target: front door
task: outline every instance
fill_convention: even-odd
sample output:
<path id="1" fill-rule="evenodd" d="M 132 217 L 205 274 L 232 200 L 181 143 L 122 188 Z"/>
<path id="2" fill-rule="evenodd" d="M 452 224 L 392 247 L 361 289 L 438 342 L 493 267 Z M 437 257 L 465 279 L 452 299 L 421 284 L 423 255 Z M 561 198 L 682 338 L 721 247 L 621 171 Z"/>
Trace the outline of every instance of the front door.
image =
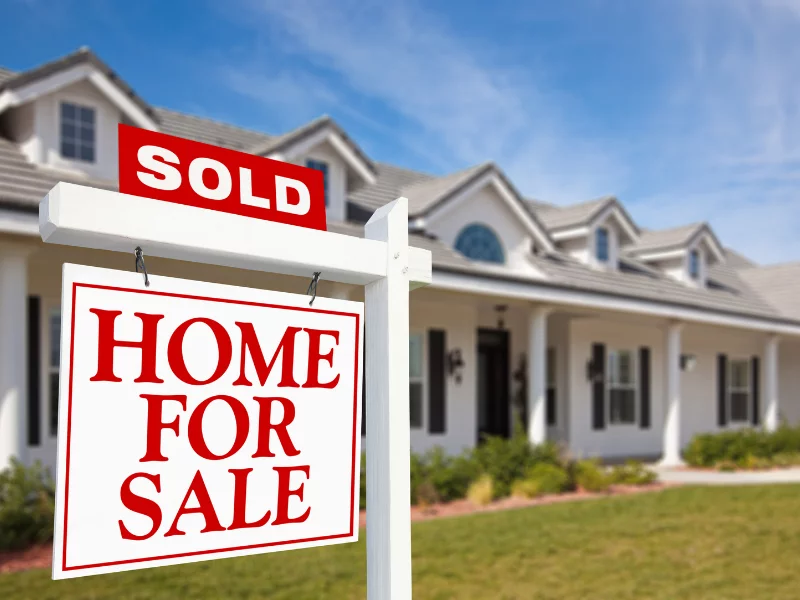
<path id="1" fill-rule="evenodd" d="M 509 377 L 509 334 L 506 330 L 478 329 L 478 439 L 479 443 L 486 435 L 509 437 L 510 433 Z"/>

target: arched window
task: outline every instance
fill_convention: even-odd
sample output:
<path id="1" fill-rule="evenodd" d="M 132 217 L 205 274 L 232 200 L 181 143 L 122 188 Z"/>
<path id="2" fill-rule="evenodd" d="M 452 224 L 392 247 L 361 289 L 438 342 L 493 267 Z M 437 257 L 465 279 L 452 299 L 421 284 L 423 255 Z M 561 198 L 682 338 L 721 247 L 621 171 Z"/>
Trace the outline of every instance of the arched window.
<path id="1" fill-rule="evenodd" d="M 499 240 L 493 231 L 484 225 L 478 224 L 471 224 L 464 228 L 459 234 L 456 240 L 455 247 L 458 251 L 468 258 L 479 261 L 483 261 L 503 264 L 505 259 L 503 248 Z"/>

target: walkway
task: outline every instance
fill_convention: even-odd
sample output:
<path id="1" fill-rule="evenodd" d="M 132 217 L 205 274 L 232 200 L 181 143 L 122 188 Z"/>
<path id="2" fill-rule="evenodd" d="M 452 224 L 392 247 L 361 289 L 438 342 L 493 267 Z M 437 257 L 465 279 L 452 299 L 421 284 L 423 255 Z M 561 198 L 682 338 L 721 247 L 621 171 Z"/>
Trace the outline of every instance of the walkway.
<path id="1" fill-rule="evenodd" d="M 653 469 L 659 476 L 660 481 L 667 483 L 673 483 L 707 485 L 735 485 L 758 484 L 800 483 L 800 468 L 779 469 L 766 471 L 748 471 L 726 472 L 707 470 L 692 470 L 684 468 L 669 468 L 654 466 Z"/>

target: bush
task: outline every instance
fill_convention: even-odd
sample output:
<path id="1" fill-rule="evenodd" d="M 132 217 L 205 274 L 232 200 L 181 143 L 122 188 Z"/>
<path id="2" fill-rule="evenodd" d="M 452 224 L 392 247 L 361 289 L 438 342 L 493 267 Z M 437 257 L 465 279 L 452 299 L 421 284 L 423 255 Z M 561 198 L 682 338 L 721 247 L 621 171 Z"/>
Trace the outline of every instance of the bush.
<path id="1" fill-rule="evenodd" d="M 478 478 L 481 472 L 480 468 L 468 453 L 453 457 L 448 457 L 441 448 L 435 448 L 426 454 L 423 461 L 427 479 L 433 484 L 441 501 L 446 502 L 465 497 L 470 483 Z"/>
<path id="2" fill-rule="evenodd" d="M 366 498 L 367 494 L 366 489 L 367 489 L 366 478 L 366 455 L 362 452 L 361 456 L 360 477 L 360 509 L 365 511 L 366 507 Z"/>
<path id="3" fill-rule="evenodd" d="M 528 479 L 518 480 L 512 485 L 511 494 L 514 497 L 529 499 L 534 498 L 541 494 L 537 480 Z"/>
<path id="4" fill-rule="evenodd" d="M 577 486 L 586 491 L 591 492 L 604 492 L 608 490 L 611 484 L 611 479 L 597 460 L 582 460 L 575 463 L 575 479 Z"/>
<path id="5" fill-rule="evenodd" d="M 556 494 L 566 491 L 570 486 L 570 477 L 567 471 L 563 467 L 548 463 L 539 463 L 532 466 L 526 474 L 525 480 L 535 482 L 538 492 L 544 494 Z"/>
<path id="6" fill-rule="evenodd" d="M 495 496 L 494 483 L 492 477 L 485 473 L 469 486 L 467 494 L 468 499 L 474 504 L 478 506 L 485 506 L 489 504 Z"/>
<path id="7" fill-rule="evenodd" d="M 47 471 L 38 462 L 31 467 L 27 467 L 13 458 L 11 466 L 0 472 L 0 550 L 15 550 L 22 549 L 36 543 L 42 543 L 52 540 L 53 534 L 55 492 L 53 482 Z"/>
<path id="8" fill-rule="evenodd" d="M 440 502 L 440 498 L 436 488 L 430 480 L 424 480 L 417 488 L 417 497 L 416 495 L 417 504 L 423 507 L 427 507 Z"/>
<path id="9" fill-rule="evenodd" d="M 533 462 L 533 456 L 532 447 L 524 435 L 516 435 L 509 439 L 500 437 L 487 437 L 482 444 L 476 447 L 473 452 L 473 459 L 481 472 L 490 475 L 494 483 L 494 492 L 496 498 L 509 496 L 513 482 L 524 478 L 526 470 Z"/>
<path id="10" fill-rule="evenodd" d="M 625 464 L 615 466 L 610 473 L 610 479 L 613 484 L 624 485 L 645 485 L 653 483 L 657 480 L 657 474 L 647 469 L 640 461 L 629 460 Z"/>
<path id="11" fill-rule="evenodd" d="M 719 471 L 726 472 L 736 471 L 738 467 L 736 463 L 730 460 L 722 460 L 715 464 L 715 468 Z"/>
<path id="12" fill-rule="evenodd" d="M 775 431 L 770 433 L 762 430 L 747 429 L 710 434 L 702 434 L 694 437 L 683 455 L 689 465 L 701 467 L 711 467 L 722 461 L 728 461 L 742 465 L 754 464 L 759 459 L 772 459 L 776 454 L 800 453 L 800 427 L 790 427 L 784 424 Z"/>
<path id="13" fill-rule="evenodd" d="M 800 453 L 786 452 L 782 452 L 773 456 L 771 461 L 774 467 L 788 467 L 800 465 Z"/>

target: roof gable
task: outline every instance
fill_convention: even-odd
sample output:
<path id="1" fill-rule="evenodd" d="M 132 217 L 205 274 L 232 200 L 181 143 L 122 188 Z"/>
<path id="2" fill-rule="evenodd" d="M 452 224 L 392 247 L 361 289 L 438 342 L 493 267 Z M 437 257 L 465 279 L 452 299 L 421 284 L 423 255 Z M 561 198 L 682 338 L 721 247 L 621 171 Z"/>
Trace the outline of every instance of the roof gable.
<path id="1" fill-rule="evenodd" d="M 130 86 L 126 83 L 88 48 L 81 48 L 76 52 L 26 71 L 14 74 L 0 81 L 0 113 L 7 109 L 33 100 L 81 80 L 88 80 L 137 125 L 147 129 L 157 129 L 158 118 L 152 108 L 137 95 Z"/>
<path id="2" fill-rule="evenodd" d="M 713 262 L 721 263 L 725 261 L 725 253 L 723 247 L 707 223 L 696 223 L 684 226 L 660 230 L 644 231 L 636 244 L 626 249 L 630 255 L 638 257 L 643 260 L 653 260 L 658 258 L 681 254 L 694 245 L 702 244 L 709 250 L 709 256 Z"/>
<path id="3" fill-rule="evenodd" d="M 553 252 L 555 247 L 546 229 L 504 173 L 493 162 L 487 162 L 444 177 L 427 179 L 404 187 L 400 192 L 409 199 L 409 217 L 415 219 L 423 228 L 425 219 L 434 218 L 443 211 L 448 210 L 457 204 L 460 200 L 489 185 L 493 186 L 501 198 L 510 208 L 512 212 L 538 244 L 548 252 Z"/>
<path id="4" fill-rule="evenodd" d="M 342 157 L 346 164 L 368 184 L 374 184 L 376 179 L 376 167 L 360 148 L 331 117 L 325 115 L 285 134 L 275 137 L 264 143 L 260 143 L 249 149 L 252 153 L 264 156 L 279 157 L 293 156 L 301 154 L 326 141 L 330 143 L 337 153 Z"/>
<path id="5" fill-rule="evenodd" d="M 634 242 L 639 238 L 640 230 L 618 199 L 613 196 L 606 196 L 600 198 L 576 204 L 560 207 L 536 202 L 528 201 L 531 206 L 535 207 L 536 213 L 547 228 L 553 238 L 559 240 L 585 236 L 589 234 L 589 229 L 596 224 L 608 218 L 613 218 L 624 236 L 630 242 Z"/>

